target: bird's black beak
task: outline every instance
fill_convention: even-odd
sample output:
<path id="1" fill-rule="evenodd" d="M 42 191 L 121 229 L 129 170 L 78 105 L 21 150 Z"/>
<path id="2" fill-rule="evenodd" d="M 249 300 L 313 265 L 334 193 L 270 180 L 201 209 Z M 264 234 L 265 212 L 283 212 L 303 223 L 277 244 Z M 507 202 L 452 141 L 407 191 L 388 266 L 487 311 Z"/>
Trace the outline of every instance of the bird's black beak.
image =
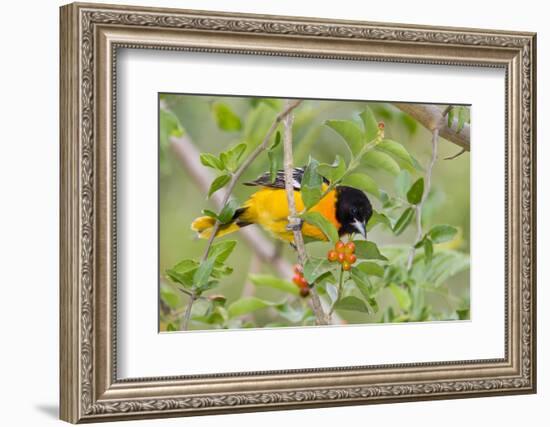
<path id="1" fill-rule="evenodd" d="M 357 219 L 355 219 L 352 224 L 355 230 L 359 233 L 366 239 L 366 227 L 365 223 L 360 221 Z"/>

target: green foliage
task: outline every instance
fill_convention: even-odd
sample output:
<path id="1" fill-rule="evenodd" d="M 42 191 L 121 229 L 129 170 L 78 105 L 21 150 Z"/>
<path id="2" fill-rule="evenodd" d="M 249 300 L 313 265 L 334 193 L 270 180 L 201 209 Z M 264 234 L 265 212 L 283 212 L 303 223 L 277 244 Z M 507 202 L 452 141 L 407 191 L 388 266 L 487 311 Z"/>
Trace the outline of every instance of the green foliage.
<path id="1" fill-rule="evenodd" d="M 323 193 L 321 186 L 323 181 L 317 170 L 319 163 L 311 157 L 303 175 L 301 185 L 301 195 L 306 209 L 309 209 L 317 204 L 320 200 Z"/>
<path id="2" fill-rule="evenodd" d="M 424 191 L 424 178 L 419 178 L 411 187 L 407 193 L 407 198 L 408 202 L 414 205 L 416 205 L 420 203 L 422 199 Z"/>
<path id="3" fill-rule="evenodd" d="M 212 106 L 212 112 L 215 118 L 217 124 L 219 128 L 225 131 L 237 131 L 241 130 L 242 126 L 240 118 L 234 113 L 230 106 L 225 103 L 219 102 L 215 102 Z"/>
<path id="4" fill-rule="evenodd" d="M 299 294 L 299 290 L 297 286 L 292 283 L 277 277 L 271 275 L 263 274 L 250 274 L 249 278 L 256 286 L 273 288 L 289 294 L 297 296 Z"/>
<path id="5" fill-rule="evenodd" d="M 327 238 L 330 242 L 335 243 L 339 240 L 338 230 L 335 227 L 328 219 L 318 212 L 307 212 L 301 216 L 304 221 L 313 225 L 319 228 Z"/>

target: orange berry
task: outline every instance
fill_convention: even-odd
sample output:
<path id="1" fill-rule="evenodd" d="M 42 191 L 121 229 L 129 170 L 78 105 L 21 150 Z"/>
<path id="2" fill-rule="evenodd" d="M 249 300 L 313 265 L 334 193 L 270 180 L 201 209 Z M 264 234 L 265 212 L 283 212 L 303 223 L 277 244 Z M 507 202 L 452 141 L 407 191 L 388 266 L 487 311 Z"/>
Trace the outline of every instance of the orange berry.
<path id="1" fill-rule="evenodd" d="M 297 274 L 302 274 L 303 270 L 302 271 L 302 266 L 299 264 L 295 264 L 293 267 L 293 271 Z"/>
<path id="2" fill-rule="evenodd" d="M 305 298 L 306 297 L 308 296 L 310 292 L 309 287 L 304 287 L 306 288 L 301 288 L 300 291 L 299 290 L 301 296 Z"/>
<path id="3" fill-rule="evenodd" d="M 345 271 L 349 271 L 351 269 L 351 265 L 348 261 L 344 261 L 342 264 L 342 269 Z"/>
<path id="4" fill-rule="evenodd" d="M 335 245 L 335 251 L 339 253 L 344 251 L 345 243 L 341 241 L 338 241 Z"/>
<path id="5" fill-rule="evenodd" d="M 337 254 L 337 259 L 339 263 L 343 263 L 345 260 L 346 255 L 342 252 L 341 252 Z"/>
<path id="6" fill-rule="evenodd" d="M 353 254 L 355 251 L 355 243 L 353 242 L 349 242 L 345 244 L 344 252 L 347 254 Z"/>
<path id="7" fill-rule="evenodd" d="M 301 286 L 301 282 L 303 277 L 301 274 L 297 273 L 293 276 L 292 280 L 297 286 Z"/>
<path id="8" fill-rule="evenodd" d="M 308 283 L 304 276 L 301 276 L 300 281 L 300 287 L 308 287 Z"/>
<path id="9" fill-rule="evenodd" d="M 357 258 L 354 254 L 346 254 L 346 256 L 345 260 L 350 264 L 354 264 L 356 262 Z"/>
<path id="10" fill-rule="evenodd" d="M 338 253 L 334 250 L 330 250 L 332 251 L 329 251 L 327 257 L 330 262 L 333 262 L 337 261 L 338 257 Z"/>

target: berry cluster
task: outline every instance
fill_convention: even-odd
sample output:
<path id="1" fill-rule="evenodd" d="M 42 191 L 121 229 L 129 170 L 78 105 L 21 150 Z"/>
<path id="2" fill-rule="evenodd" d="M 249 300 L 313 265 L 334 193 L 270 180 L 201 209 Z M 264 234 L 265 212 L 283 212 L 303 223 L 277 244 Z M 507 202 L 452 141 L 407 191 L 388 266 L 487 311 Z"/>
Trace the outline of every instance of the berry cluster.
<path id="1" fill-rule="evenodd" d="M 352 241 L 345 243 L 339 240 L 333 249 L 329 251 L 327 257 L 329 261 L 334 262 L 339 262 L 342 266 L 343 271 L 349 271 L 357 259 L 354 253 L 355 251 L 355 245 Z"/>
<path id="2" fill-rule="evenodd" d="M 294 275 L 292 280 L 300 289 L 300 294 L 303 298 L 304 297 L 308 296 L 310 292 L 309 285 L 303 274 L 303 270 L 301 266 L 297 263 L 294 267 Z"/>

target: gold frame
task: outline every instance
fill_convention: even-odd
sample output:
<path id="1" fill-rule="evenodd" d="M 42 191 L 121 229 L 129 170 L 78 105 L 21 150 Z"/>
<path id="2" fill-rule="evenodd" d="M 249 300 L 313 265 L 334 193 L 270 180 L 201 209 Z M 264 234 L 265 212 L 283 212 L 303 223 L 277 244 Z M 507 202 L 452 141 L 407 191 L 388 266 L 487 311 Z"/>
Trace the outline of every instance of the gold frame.
<path id="1" fill-rule="evenodd" d="M 535 121 L 535 34 L 527 33 L 255 15 L 89 4 L 73 4 L 61 7 L 61 115 L 60 122 L 61 150 L 60 346 L 61 418 L 71 423 L 136 418 L 144 418 L 435 399 L 536 392 L 535 289 L 536 248 Z M 497 67 L 506 69 L 506 177 L 506 278 L 505 355 L 504 359 L 323 369 L 117 380 L 115 323 L 116 309 L 115 150 L 115 69 L 117 49 L 121 47 L 380 61 Z"/>

